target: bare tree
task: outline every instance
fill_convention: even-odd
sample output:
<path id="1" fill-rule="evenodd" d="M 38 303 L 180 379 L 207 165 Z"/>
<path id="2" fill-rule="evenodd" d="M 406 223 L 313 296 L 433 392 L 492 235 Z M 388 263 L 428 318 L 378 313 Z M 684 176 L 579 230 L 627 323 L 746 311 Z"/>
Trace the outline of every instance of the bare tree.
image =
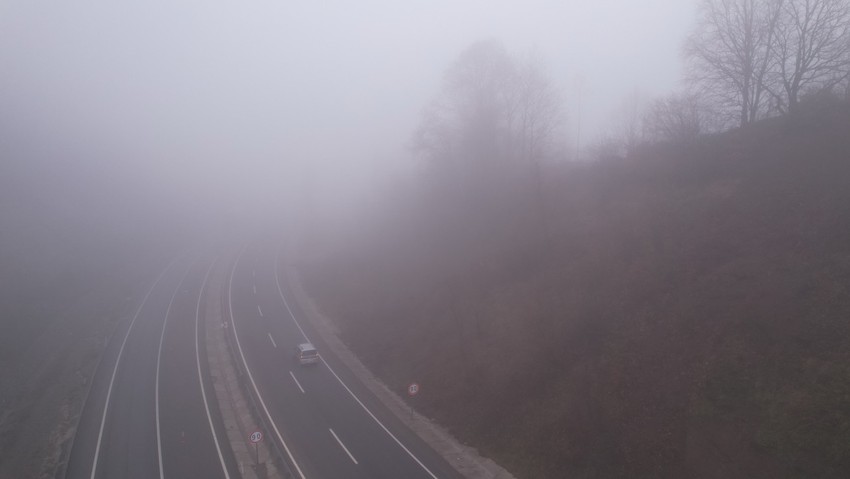
<path id="1" fill-rule="evenodd" d="M 419 125 L 414 133 L 412 149 L 424 154 L 431 163 L 460 166 L 483 162 L 495 162 L 500 151 L 504 150 L 502 133 L 507 127 L 509 100 L 506 96 L 506 86 L 514 75 L 514 66 L 503 46 L 495 41 L 482 41 L 474 44 L 465 50 L 446 72 L 441 93 L 424 111 Z"/>
<path id="2" fill-rule="evenodd" d="M 607 122 L 607 129 L 589 151 L 592 157 L 601 158 L 627 157 L 632 150 L 646 140 L 644 136 L 645 131 L 643 123 L 645 112 L 645 106 L 639 90 L 635 89 L 627 94 L 612 112 Z"/>
<path id="3" fill-rule="evenodd" d="M 512 143 L 516 146 L 516 153 L 521 160 L 535 162 L 545 156 L 551 145 L 553 133 L 563 120 L 563 112 L 560 94 L 546 76 L 538 59 L 532 57 L 527 60 L 519 67 L 515 85 L 512 89 L 515 93 L 511 110 L 515 115 L 515 120 L 511 122 Z"/>
<path id="4" fill-rule="evenodd" d="M 542 160 L 551 153 L 555 129 L 561 124 L 562 108 L 559 93 L 549 80 L 539 61 L 532 55 L 519 60 L 508 54 L 500 42 L 486 41 L 473 44 L 462 53 L 446 72 L 441 92 L 425 111 L 413 137 L 413 149 L 424 154 L 443 197 L 457 197 L 460 212 L 468 209 L 478 215 L 485 211 L 502 214 L 498 204 L 519 211 L 527 207 L 535 209 L 535 216 L 522 213 L 523 221 L 538 221 L 541 241 L 549 241 L 549 232 L 545 208 Z"/>
<path id="5" fill-rule="evenodd" d="M 620 119 L 619 123 L 621 135 L 624 142 L 624 147 L 627 152 L 631 151 L 641 143 L 645 141 L 643 119 L 644 121 L 645 104 L 640 91 L 635 88 L 624 100 L 620 107 Z"/>
<path id="6" fill-rule="evenodd" d="M 483 41 L 471 45 L 446 72 L 442 91 L 438 97 L 424 112 L 419 126 L 414 133 L 413 148 L 423 153 L 432 161 L 493 165 L 506 161 L 536 161 L 544 156 L 562 116 L 560 97 L 537 61 L 531 58 L 520 62 L 510 56 L 498 41 Z"/>
<path id="7" fill-rule="evenodd" d="M 774 37 L 781 10 L 781 0 L 702 0 L 697 29 L 687 42 L 685 52 L 690 64 L 689 80 L 703 93 L 711 95 L 721 105 L 737 111 L 736 115 L 741 126 L 748 124 L 763 116 L 768 105 L 769 95 L 766 88 L 766 82 L 775 57 L 773 53 Z"/>
<path id="8" fill-rule="evenodd" d="M 711 113 L 708 107 L 700 102 L 698 95 L 690 93 L 674 93 L 666 97 L 655 100 L 648 109 L 644 121 L 644 127 L 648 137 L 657 141 L 687 141 L 693 139 L 712 128 Z"/>
<path id="9" fill-rule="evenodd" d="M 776 66 L 775 71 L 776 83 L 781 90 L 772 92 L 782 110 L 794 111 L 800 99 L 800 94 L 810 90 L 830 89 L 841 82 L 850 75 L 850 3 L 846 0 L 783 0 L 780 19 L 777 25 L 774 51 Z"/>

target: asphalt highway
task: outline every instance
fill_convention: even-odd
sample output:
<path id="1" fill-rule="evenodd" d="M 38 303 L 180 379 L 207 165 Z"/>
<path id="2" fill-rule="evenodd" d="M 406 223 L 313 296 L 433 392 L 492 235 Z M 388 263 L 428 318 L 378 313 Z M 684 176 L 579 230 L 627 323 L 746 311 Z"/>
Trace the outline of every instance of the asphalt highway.
<path id="1" fill-rule="evenodd" d="M 74 479 L 191 477 L 220 478 L 235 477 L 231 451 L 219 444 L 223 435 L 216 408 L 208 416 L 201 387 L 202 375 L 207 375 L 204 351 L 197 349 L 195 326 L 202 290 L 213 259 L 198 260 L 184 257 L 176 260 L 163 270 L 141 302 L 135 314 L 117 326 L 97 369 L 74 438 L 65 477 Z M 205 386 L 211 386 L 207 376 Z"/>
<path id="2" fill-rule="evenodd" d="M 282 443 L 297 478 L 388 478 L 425 479 L 462 477 L 451 466 L 388 411 L 325 346 L 295 303 L 287 297 L 287 286 L 277 267 L 277 249 L 273 246 L 252 246 L 244 250 L 234 266 L 229 287 L 234 332 L 251 377 L 269 417 L 276 439 Z M 295 345 L 309 340 L 319 348 L 322 361 L 315 365 L 301 366 L 294 359 Z"/>
<path id="3" fill-rule="evenodd" d="M 255 244 L 220 261 L 210 257 L 180 257 L 164 268 L 138 303 L 136 313 L 118 323 L 96 370 L 71 448 L 65 477 L 71 479 L 135 479 L 200 477 L 215 479 L 240 477 L 220 415 L 207 365 L 203 326 L 205 297 L 216 294 L 226 300 L 225 313 L 240 369 L 247 371 L 249 393 L 256 398 L 267 431 L 297 479 L 399 479 L 454 479 L 462 476 L 382 405 L 325 345 L 296 303 L 288 297 L 285 276 L 278 269 L 278 246 Z M 296 344 L 312 341 L 320 350 L 320 363 L 302 367 L 293 358 Z M 214 270 L 227 272 L 226 291 L 211 291 L 207 281 Z"/>

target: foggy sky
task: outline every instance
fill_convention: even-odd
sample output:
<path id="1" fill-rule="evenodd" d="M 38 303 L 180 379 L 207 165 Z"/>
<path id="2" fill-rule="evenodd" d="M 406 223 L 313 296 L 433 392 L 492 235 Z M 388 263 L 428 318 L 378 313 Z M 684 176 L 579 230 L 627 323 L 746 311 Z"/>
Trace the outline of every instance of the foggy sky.
<path id="1" fill-rule="evenodd" d="M 403 167 L 409 161 L 405 146 L 425 104 L 437 94 L 444 70 L 473 41 L 496 38 L 512 53 L 537 53 L 564 96 L 572 134 L 577 118 L 582 117 L 583 138 L 592 141 L 623 97 L 637 89 L 645 98 L 675 89 L 680 79 L 682 41 L 694 22 L 694 2 L 678 0 L 488 1 L 390 1 L 330 2 L 181 0 L 48 2 L 36 0 L 6 0 L 0 4 L 0 144 L 6 159 L 20 154 L 63 163 L 69 172 L 82 161 L 100 171 L 156 188 L 164 195 L 228 195 L 260 200 L 270 191 L 294 193 L 309 177 L 344 198 L 347 186 L 361 185 L 376 172 Z"/>

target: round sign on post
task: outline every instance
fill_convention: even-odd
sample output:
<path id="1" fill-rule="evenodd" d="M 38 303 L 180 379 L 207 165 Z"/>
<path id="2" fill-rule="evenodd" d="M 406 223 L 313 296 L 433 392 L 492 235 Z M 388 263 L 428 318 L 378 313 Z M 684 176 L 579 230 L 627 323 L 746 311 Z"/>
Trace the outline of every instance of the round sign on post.
<path id="1" fill-rule="evenodd" d="M 418 394 L 420 388 L 418 384 L 416 383 L 412 383 L 407 387 L 408 395 L 412 397 Z"/>
<path id="2" fill-rule="evenodd" d="M 263 435 L 261 431 L 258 430 L 253 432 L 250 436 L 250 441 L 255 445 L 256 463 L 259 466 L 259 458 L 258 443 L 263 440 Z"/>

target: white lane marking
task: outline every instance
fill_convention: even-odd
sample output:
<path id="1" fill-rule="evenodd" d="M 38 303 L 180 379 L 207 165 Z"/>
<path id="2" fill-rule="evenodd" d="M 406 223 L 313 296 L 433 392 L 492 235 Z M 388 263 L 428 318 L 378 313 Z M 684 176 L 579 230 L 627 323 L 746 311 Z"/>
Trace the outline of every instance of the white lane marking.
<path id="1" fill-rule="evenodd" d="M 256 285 L 253 285 L 253 293 L 255 296 L 257 291 L 256 289 Z"/>
<path id="2" fill-rule="evenodd" d="M 247 244 L 238 256 L 231 270 L 228 283 L 228 304 L 231 321 L 233 328 L 233 333 L 236 340 L 237 348 L 251 384 L 256 394 L 261 406 L 275 433 L 296 471 L 301 479 L 306 479 L 283 438 L 266 405 L 260 393 L 244 355 L 239 338 L 237 330 L 237 323 L 233 314 L 232 301 L 232 281 L 235 270 L 242 256 L 247 248 Z"/>
<path id="3" fill-rule="evenodd" d="M 160 478 L 164 479 L 164 472 L 163 468 L 160 419 L 159 394 L 159 383 L 162 347 L 164 342 L 164 337 L 173 302 L 188 274 L 194 264 L 194 261 L 184 273 L 169 301 L 162 327 L 157 356 L 155 379 L 155 411 L 157 438 L 157 446 Z"/>
<path id="4" fill-rule="evenodd" d="M 205 391 L 205 387 L 201 367 L 199 348 L 199 323 L 200 309 L 203 295 L 209 276 L 214 265 L 218 262 L 218 257 L 210 266 L 205 275 L 200 291 L 196 308 L 195 323 L 195 346 L 196 360 L 199 382 L 206 413 L 222 469 L 225 479 L 230 479 L 229 473 L 224 460 L 220 444 L 215 431 L 209 405 Z"/>
<path id="5" fill-rule="evenodd" d="M 269 331 L 268 336 L 269 338 L 273 346 L 273 347 L 277 348 L 277 346 L 270 332 Z"/>
<path id="6" fill-rule="evenodd" d="M 257 305 L 257 307 L 259 314 L 260 317 L 263 317 L 263 313 L 259 305 Z"/>
<path id="7" fill-rule="evenodd" d="M 302 394 L 305 394 L 305 391 L 291 370 L 289 373 L 295 383 Z"/>
<path id="8" fill-rule="evenodd" d="M 333 436 L 341 447 L 346 453 L 355 465 L 359 463 L 357 461 L 348 449 L 339 438 L 334 431 L 330 428 L 328 429 Z"/>
<path id="9" fill-rule="evenodd" d="M 178 259 L 176 256 L 159 275 L 144 297 L 133 318 L 122 342 L 110 380 L 100 427 L 93 461 L 91 477 L 93 479 L 96 477 L 96 473 L 99 455 L 105 424 L 110 402 L 113 385 L 123 355 L 123 351 L 134 324 L 147 300 L 154 289 L 164 275 Z"/>
<path id="10" fill-rule="evenodd" d="M 321 355 L 320 360 L 328 369 L 337 380 L 351 396 L 382 429 L 425 471 L 434 479 L 438 479 L 436 475 L 427 468 L 383 423 L 381 423 L 378 419 L 341 379 L 324 359 Z M 278 274 L 279 256 L 279 249 L 276 253 L 274 267 L 276 284 L 280 296 L 291 318 L 301 332 L 304 338 L 307 342 L 311 342 L 293 313 L 285 297 L 282 292 Z"/>

